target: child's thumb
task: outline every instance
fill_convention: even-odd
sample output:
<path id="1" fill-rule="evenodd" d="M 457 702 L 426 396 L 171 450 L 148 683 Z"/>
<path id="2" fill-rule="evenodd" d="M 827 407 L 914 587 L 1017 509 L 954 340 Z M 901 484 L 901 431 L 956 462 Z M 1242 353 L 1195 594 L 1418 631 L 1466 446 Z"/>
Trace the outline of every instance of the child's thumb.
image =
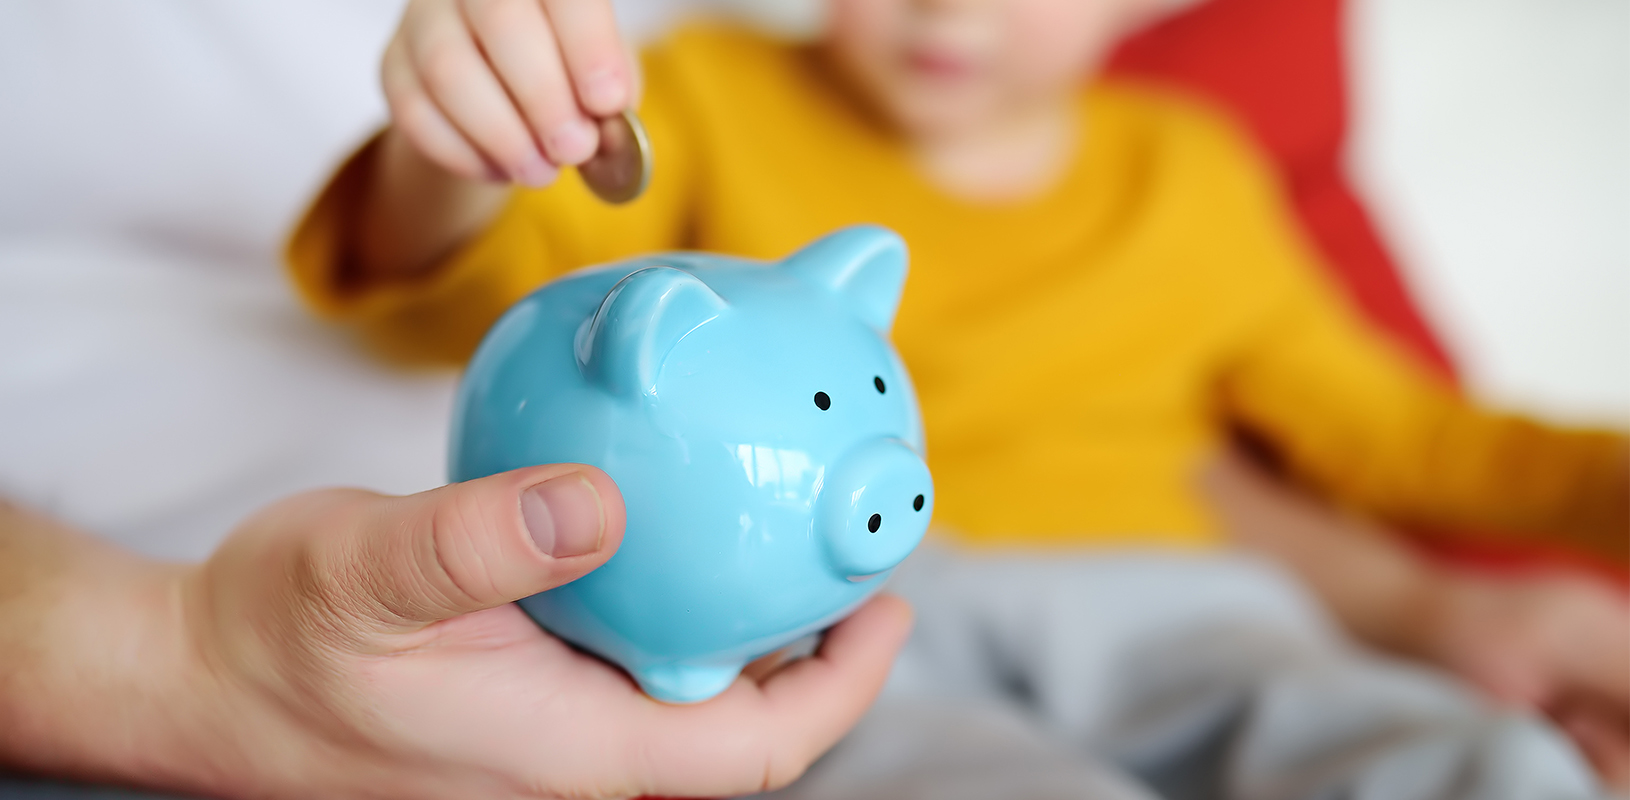
<path id="1" fill-rule="evenodd" d="M 595 467 L 565 464 L 520 469 L 399 498 L 383 498 L 375 513 L 363 513 L 349 557 L 354 574 L 367 577 L 361 587 L 392 621 L 423 624 L 508 603 L 577 579 L 606 562 L 620 544 L 625 518 L 620 493 L 611 479 Z"/>

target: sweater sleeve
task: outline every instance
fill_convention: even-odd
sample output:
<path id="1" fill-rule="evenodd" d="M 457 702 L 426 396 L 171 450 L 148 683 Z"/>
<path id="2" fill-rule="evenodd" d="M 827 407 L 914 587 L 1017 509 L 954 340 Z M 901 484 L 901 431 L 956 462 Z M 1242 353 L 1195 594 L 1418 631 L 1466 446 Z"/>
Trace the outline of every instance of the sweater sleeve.
<path id="1" fill-rule="evenodd" d="M 1240 203 L 1257 211 L 1240 227 L 1281 243 L 1270 249 L 1278 263 L 1266 265 L 1264 320 L 1242 348 L 1223 381 L 1225 411 L 1272 442 L 1297 474 L 1338 500 L 1401 523 L 1484 532 L 1504 538 L 1565 544 L 1622 562 L 1630 555 L 1630 440 L 1616 432 L 1565 429 L 1480 407 L 1427 369 L 1345 303 L 1294 228 L 1267 180 L 1248 180 Z"/>
<path id="2" fill-rule="evenodd" d="M 646 88 L 640 110 L 652 143 L 655 172 L 643 197 L 623 206 L 610 206 L 593 197 L 574 170 L 565 170 L 556 184 L 541 190 L 514 190 L 504 208 L 487 227 L 422 278 L 352 288 L 345 280 L 353 213 L 368 182 L 377 135 L 344 162 L 304 215 L 285 247 L 285 259 L 291 277 L 303 299 L 320 315 L 350 325 L 380 353 L 401 361 L 459 363 L 468 358 L 488 328 L 509 306 L 543 283 L 571 269 L 684 245 L 697 168 L 680 101 L 660 50 L 645 57 Z"/>

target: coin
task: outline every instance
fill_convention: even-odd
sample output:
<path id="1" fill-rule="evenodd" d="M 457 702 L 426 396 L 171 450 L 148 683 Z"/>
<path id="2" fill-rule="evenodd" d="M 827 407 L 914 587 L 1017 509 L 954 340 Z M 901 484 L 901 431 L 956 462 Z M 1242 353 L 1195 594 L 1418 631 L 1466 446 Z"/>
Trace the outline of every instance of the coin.
<path id="1" fill-rule="evenodd" d="M 652 169 L 651 147 L 643 125 L 636 114 L 628 109 L 619 114 L 599 120 L 599 146 L 594 156 L 577 167 L 586 185 L 603 201 L 613 204 L 622 204 L 638 198 L 645 190 L 649 182 Z"/>

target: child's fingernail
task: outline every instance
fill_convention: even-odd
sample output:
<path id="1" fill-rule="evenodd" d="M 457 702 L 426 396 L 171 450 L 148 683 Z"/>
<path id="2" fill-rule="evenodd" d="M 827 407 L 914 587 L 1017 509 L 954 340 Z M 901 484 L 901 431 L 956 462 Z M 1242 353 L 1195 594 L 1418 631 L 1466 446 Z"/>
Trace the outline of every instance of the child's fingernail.
<path id="1" fill-rule="evenodd" d="M 597 491 L 583 475 L 574 472 L 551 479 L 522 492 L 520 503 L 524 521 L 533 540 L 539 549 L 555 558 L 563 558 L 595 552 L 600 547 L 604 526 L 604 513 Z"/>
<path id="2" fill-rule="evenodd" d="M 588 159 L 594 152 L 595 147 L 596 131 L 588 121 L 583 119 L 573 119 L 556 126 L 546 139 L 547 149 L 557 162 L 565 164 L 576 164 Z"/>
<path id="3" fill-rule="evenodd" d="M 539 153 L 532 153 L 527 159 L 517 166 L 511 176 L 513 181 L 522 185 L 537 188 L 546 186 L 553 182 L 558 174 L 558 169 L 552 165 Z"/>
<path id="4" fill-rule="evenodd" d="M 622 108 L 626 101 L 626 90 L 625 83 L 614 70 L 595 70 L 583 79 L 584 104 L 597 111 L 610 111 Z"/>

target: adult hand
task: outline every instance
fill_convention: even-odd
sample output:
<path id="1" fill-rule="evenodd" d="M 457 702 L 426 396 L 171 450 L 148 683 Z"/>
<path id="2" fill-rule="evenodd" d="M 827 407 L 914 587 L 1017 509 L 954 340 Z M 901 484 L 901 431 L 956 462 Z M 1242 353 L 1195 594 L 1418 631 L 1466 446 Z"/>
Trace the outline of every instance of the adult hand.
<path id="1" fill-rule="evenodd" d="M 583 466 L 559 465 L 518 470 L 402 498 L 354 490 L 317 490 L 278 503 L 241 525 L 205 565 L 180 568 L 140 561 L 33 517 L 9 541 L 48 577 L 23 581 L 24 601 L 0 596 L 0 645 L 13 644 L 28 657 L 0 662 L 0 759 L 30 769 L 231 797 L 600 797 L 740 794 L 788 783 L 854 723 L 878 691 L 909 626 L 909 610 L 900 599 L 882 596 L 830 631 L 819 653 L 775 672 L 760 683 L 745 677 L 712 701 L 675 707 L 650 700 L 620 671 L 561 643 L 536 627 L 511 601 L 579 577 L 608 560 L 620 542 L 625 517 L 616 487 L 602 472 Z"/>

